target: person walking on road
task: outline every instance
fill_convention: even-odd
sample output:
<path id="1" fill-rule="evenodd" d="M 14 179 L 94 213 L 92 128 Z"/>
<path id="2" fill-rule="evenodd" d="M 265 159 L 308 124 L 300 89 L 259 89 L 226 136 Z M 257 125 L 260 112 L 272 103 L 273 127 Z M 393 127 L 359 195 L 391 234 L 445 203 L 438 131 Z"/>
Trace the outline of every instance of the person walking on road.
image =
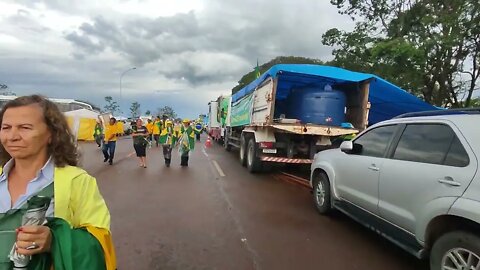
<path id="1" fill-rule="evenodd" d="M 133 140 L 133 144 L 136 154 L 140 161 L 140 167 L 147 168 L 146 161 L 146 150 L 148 142 L 147 140 L 148 132 L 147 128 L 143 125 L 142 119 L 138 119 L 136 122 L 136 127 L 132 135 Z"/>
<path id="2" fill-rule="evenodd" d="M 148 140 L 150 141 L 148 142 L 152 142 L 153 138 L 153 123 L 151 119 L 147 119 L 147 122 L 145 126 L 146 126 L 149 136 Z"/>
<path id="3" fill-rule="evenodd" d="M 166 167 L 170 167 L 171 161 L 171 155 L 173 147 L 176 143 L 176 138 L 177 140 L 174 130 L 173 123 L 172 121 L 167 119 L 164 123 L 159 139 L 160 144 L 162 145 L 165 162 Z"/>
<path id="4" fill-rule="evenodd" d="M 103 129 L 101 124 L 98 120 L 96 123 L 96 125 L 94 131 L 94 139 L 98 147 L 101 147 L 103 139 L 102 137 L 103 133 Z"/>
<path id="5" fill-rule="evenodd" d="M 153 137 L 155 141 L 156 145 L 156 147 L 159 147 L 159 139 L 161 127 L 161 121 L 160 116 L 157 116 L 153 124 Z"/>
<path id="6" fill-rule="evenodd" d="M 194 128 L 194 130 L 197 142 L 198 141 L 200 141 L 200 137 L 203 130 L 203 126 L 201 122 L 198 119 L 195 123 Z"/>
<path id="7" fill-rule="evenodd" d="M 117 137 L 118 127 L 116 124 L 116 120 L 113 116 L 109 121 L 109 125 L 106 128 L 105 134 L 103 151 L 104 157 L 104 162 L 108 162 L 110 166 L 111 164 L 112 166 L 114 157 L 116 145 Z"/>
<path id="8" fill-rule="evenodd" d="M 79 269 L 104 270 L 116 270 L 116 259 L 110 229 L 110 216 L 109 211 L 99 191 L 95 178 L 77 166 L 79 157 L 75 141 L 64 116 L 54 103 L 38 95 L 19 97 L 5 104 L 0 113 L 0 269 L 34 269 L 39 270 L 62 269 L 69 265 Z"/>
<path id="9" fill-rule="evenodd" d="M 181 156 L 181 166 L 183 167 L 187 167 L 188 165 L 189 157 L 189 153 L 194 150 L 195 142 L 195 136 L 194 131 L 190 124 L 190 122 L 187 118 L 182 121 L 182 126 L 179 138 L 179 145 L 180 149 L 179 149 Z"/>

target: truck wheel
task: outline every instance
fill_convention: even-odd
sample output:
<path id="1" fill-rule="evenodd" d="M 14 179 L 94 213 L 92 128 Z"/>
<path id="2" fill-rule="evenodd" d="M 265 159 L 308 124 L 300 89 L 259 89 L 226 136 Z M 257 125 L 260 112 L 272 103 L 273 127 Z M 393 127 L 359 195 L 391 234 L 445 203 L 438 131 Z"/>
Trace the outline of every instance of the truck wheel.
<path id="1" fill-rule="evenodd" d="M 231 150 L 231 145 L 229 143 L 228 133 L 226 132 L 225 131 L 224 140 L 224 147 L 227 152 L 230 152 Z"/>
<path id="2" fill-rule="evenodd" d="M 325 215 L 331 212 L 331 190 L 329 181 L 327 176 L 323 173 L 319 173 L 314 175 L 313 188 L 313 195 L 314 203 L 317 209 L 320 214 Z"/>
<path id="3" fill-rule="evenodd" d="M 240 156 L 240 161 L 241 165 L 245 167 L 247 163 L 246 158 L 246 140 L 245 136 L 241 135 L 240 144 L 239 154 Z"/>
<path id="4" fill-rule="evenodd" d="M 260 171 L 262 166 L 262 162 L 261 161 L 257 155 L 258 151 L 258 146 L 257 146 L 254 138 L 251 138 L 248 143 L 247 151 L 246 156 L 247 154 L 247 167 L 250 173 L 255 173 Z"/>
<path id="5" fill-rule="evenodd" d="M 456 269 L 480 269 L 480 237 L 471 233 L 463 231 L 454 231 L 441 236 L 433 245 L 430 256 L 430 270 Z"/>

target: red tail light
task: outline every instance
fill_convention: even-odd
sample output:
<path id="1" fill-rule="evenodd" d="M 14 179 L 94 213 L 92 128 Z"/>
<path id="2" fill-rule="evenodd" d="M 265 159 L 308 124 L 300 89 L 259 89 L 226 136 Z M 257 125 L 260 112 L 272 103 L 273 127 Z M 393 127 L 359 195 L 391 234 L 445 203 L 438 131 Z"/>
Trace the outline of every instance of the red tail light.
<path id="1" fill-rule="evenodd" d="M 272 142 L 260 142 L 259 144 L 260 148 L 265 149 L 274 148 L 274 143 Z"/>

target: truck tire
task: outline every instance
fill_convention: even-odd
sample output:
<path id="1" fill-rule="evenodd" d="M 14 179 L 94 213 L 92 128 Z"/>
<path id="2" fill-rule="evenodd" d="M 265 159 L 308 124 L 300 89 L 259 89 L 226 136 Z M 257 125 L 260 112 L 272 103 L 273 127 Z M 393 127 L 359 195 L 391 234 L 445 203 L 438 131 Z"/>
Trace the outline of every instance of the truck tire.
<path id="1" fill-rule="evenodd" d="M 225 132 L 224 137 L 224 142 L 223 142 L 225 150 L 228 152 L 232 151 L 231 150 L 231 145 L 229 143 L 228 132 Z"/>
<path id="2" fill-rule="evenodd" d="M 315 173 L 313 181 L 313 197 L 314 203 L 318 211 L 322 215 L 326 215 L 331 212 L 332 208 L 331 207 L 331 191 L 329 179 L 325 173 Z"/>
<path id="3" fill-rule="evenodd" d="M 453 269 L 478 269 L 480 262 L 480 237 L 474 234 L 464 231 L 455 231 L 453 232 L 447 233 L 439 237 L 434 243 L 430 255 L 430 270 Z"/>
<path id="4" fill-rule="evenodd" d="M 247 157 L 247 167 L 249 171 L 249 172 L 254 173 L 258 172 L 261 170 L 262 166 L 262 162 L 258 156 L 258 147 L 256 143 L 254 138 L 251 138 L 248 143 L 246 155 Z"/>
<path id="5" fill-rule="evenodd" d="M 246 142 L 247 144 L 246 139 L 244 135 L 241 135 L 240 142 L 240 150 L 239 148 L 240 161 L 241 165 L 245 167 L 247 163 L 246 158 L 246 149 L 247 147 Z"/>

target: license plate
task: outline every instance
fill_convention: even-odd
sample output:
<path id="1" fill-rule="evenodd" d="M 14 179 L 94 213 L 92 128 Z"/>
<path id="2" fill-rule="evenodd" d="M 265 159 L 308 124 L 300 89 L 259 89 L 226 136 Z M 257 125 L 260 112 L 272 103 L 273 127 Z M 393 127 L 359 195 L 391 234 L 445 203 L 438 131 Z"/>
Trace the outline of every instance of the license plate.
<path id="1" fill-rule="evenodd" d="M 276 154 L 277 153 L 277 149 L 263 149 L 263 153 L 272 154 Z"/>

